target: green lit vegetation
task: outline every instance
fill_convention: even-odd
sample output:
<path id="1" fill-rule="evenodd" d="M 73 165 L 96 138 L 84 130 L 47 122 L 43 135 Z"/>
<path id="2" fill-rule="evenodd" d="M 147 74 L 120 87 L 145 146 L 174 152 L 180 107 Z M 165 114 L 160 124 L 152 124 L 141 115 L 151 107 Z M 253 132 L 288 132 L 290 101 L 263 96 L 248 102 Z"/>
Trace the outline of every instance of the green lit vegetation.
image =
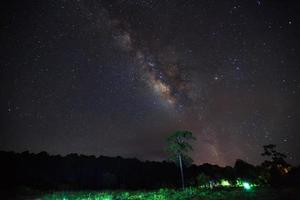
<path id="1" fill-rule="evenodd" d="M 226 180 L 222 179 L 221 182 L 221 186 L 226 187 L 232 186 L 231 185 L 228 180 Z"/>
<path id="2" fill-rule="evenodd" d="M 182 190 L 166 189 L 162 189 L 154 191 L 114 191 L 92 192 L 57 192 L 50 194 L 46 195 L 40 199 L 45 200 L 189 200 L 191 199 L 196 200 L 209 199 L 207 200 L 214 199 L 252 199 L 256 197 L 261 189 L 254 184 L 238 179 L 235 183 L 230 183 L 228 180 L 222 179 L 221 180 L 213 183 L 207 184 L 203 187 L 204 186 L 194 187 L 189 187 Z M 210 188 L 205 186 L 210 185 Z"/>
<path id="3" fill-rule="evenodd" d="M 94 192 L 58 192 L 46 195 L 40 199 L 43 200 L 192 200 L 215 200 L 219 199 L 228 200 L 251 199 L 264 199 L 264 197 L 270 193 L 269 189 L 257 187 L 249 190 L 251 187 L 249 183 L 245 182 L 249 187 L 249 189 L 246 189 L 238 187 L 217 187 L 213 189 L 195 188 L 187 188 L 183 190 L 166 189 L 162 189 L 154 191 L 116 191 Z M 273 199 L 272 197 L 267 199 Z"/>

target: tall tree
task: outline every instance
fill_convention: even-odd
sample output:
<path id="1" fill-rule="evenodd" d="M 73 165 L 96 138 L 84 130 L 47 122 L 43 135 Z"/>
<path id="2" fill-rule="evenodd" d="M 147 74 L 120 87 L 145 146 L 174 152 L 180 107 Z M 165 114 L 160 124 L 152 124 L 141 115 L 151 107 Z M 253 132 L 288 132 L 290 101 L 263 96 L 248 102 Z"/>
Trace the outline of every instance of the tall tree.
<path id="1" fill-rule="evenodd" d="M 188 153 L 193 150 L 192 147 L 189 142 L 196 139 L 190 131 L 177 131 L 173 133 L 167 138 L 168 147 L 167 145 L 167 151 L 168 151 L 170 155 L 169 159 L 176 163 L 180 167 L 181 181 L 183 190 L 185 185 L 184 181 L 183 166 L 192 163 L 192 159 L 189 157 Z"/>

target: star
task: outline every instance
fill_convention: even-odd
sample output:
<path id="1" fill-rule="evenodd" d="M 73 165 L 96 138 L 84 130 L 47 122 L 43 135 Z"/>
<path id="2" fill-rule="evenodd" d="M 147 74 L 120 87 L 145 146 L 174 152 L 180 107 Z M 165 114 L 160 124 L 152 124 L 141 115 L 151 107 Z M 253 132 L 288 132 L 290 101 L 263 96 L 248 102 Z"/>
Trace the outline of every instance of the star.
<path id="1" fill-rule="evenodd" d="M 299 164 L 300 157 L 297 132 L 300 128 L 296 116 L 299 116 L 299 49 L 295 46 L 300 41 L 296 24 L 300 14 L 295 3 L 284 1 L 266 4 L 260 0 L 251 2 L 209 1 L 204 4 L 199 1 L 187 1 L 183 4 L 170 1 L 95 1 L 88 3 L 81 1 L 60 1 L 56 3 L 49 1 L 32 2 L 17 4 L 13 1 L 8 1 L 1 7 L 2 43 L 1 76 L 2 108 L 2 129 L 0 133 L 0 150 L 19 151 L 46 151 L 52 154 L 67 154 L 71 152 L 82 154 L 133 157 L 144 160 L 166 160 L 166 154 L 163 150 L 165 139 L 171 131 L 185 129 L 190 130 L 199 138 L 194 147 L 193 158 L 196 164 L 209 163 L 223 165 L 233 165 L 236 159 L 248 159 L 251 164 L 259 165 L 262 161 L 260 154 L 262 145 L 273 143 L 293 156 L 293 164 Z"/>

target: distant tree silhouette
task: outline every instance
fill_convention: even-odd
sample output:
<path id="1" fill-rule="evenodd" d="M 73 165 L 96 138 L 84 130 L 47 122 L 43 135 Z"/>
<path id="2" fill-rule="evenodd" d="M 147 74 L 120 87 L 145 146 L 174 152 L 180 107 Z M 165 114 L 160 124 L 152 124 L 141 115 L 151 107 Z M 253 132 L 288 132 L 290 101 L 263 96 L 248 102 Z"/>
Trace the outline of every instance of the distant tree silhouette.
<path id="1" fill-rule="evenodd" d="M 23 188 L 42 190 L 94 190 L 117 189 L 127 190 L 128 189 L 157 189 L 163 187 L 180 187 L 182 182 L 178 181 L 178 166 L 171 162 L 141 161 L 134 158 L 111 157 L 101 156 L 92 156 L 73 154 L 69 154 L 65 156 L 57 155 L 53 155 L 43 152 L 36 154 L 28 152 L 19 153 L 0 151 L 0 191 L 16 191 Z M 242 161 L 237 161 L 235 168 L 229 167 L 221 167 L 207 163 L 202 165 L 190 165 L 184 169 L 184 180 L 196 186 L 197 182 L 205 182 L 205 177 L 201 177 L 197 181 L 197 176 L 202 173 L 209 177 L 209 181 L 213 182 L 224 179 L 234 182 L 236 178 L 240 177 L 246 180 L 253 182 L 252 177 L 267 177 L 266 181 L 262 181 L 257 183 L 270 183 L 275 186 L 287 185 L 292 186 L 300 184 L 300 167 L 288 168 L 289 173 L 281 175 L 277 168 L 270 169 L 260 166 L 254 167 Z M 187 165 L 187 159 L 183 155 L 182 162 Z M 179 159 L 175 156 L 176 161 L 179 165 Z M 9 198 L 0 198 L 4 200 Z"/>
<path id="2" fill-rule="evenodd" d="M 285 161 L 286 155 L 277 151 L 276 149 L 276 145 L 275 144 L 271 144 L 263 146 L 264 152 L 260 155 L 271 158 L 271 160 L 267 160 L 262 163 L 262 167 L 266 170 L 265 174 L 269 175 L 268 176 L 267 178 L 269 183 L 274 186 L 277 186 L 281 185 L 284 179 L 284 175 L 285 177 L 289 172 L 291 170 L 291 166 Z"/>
<path id="3" fill-rule="evenodd" d="M 265 166 L 270 168 L 271 167 L 275 167 L 286 166 L 288 165 L 286 161 L 285 160 L 287 156 L 284 154 L 279 152 L 275 149 L 276 147 L 276 145 L 272 144 L 268 144 L 270 145 L 265 145 L 263 146 L 264 150 L 264 152 L 260 155 L 264 156 L 269 157 L 273 160 L 269 161 L 265 161 L 264 164 Z"/>
<path id="4" fill-rule="evenodd" d="M 180 169 L 182 187 L 183 189 L 185 185 L 184 183 L 183 164 L 187 165 L 191 163 L 192 163 L 192 159 L 189 157 L 188 153 L 193 150 L 191 145 L 189 143 L 190 140 L 195 140 L 195 138 L 192 133 L 193 132 L 187 131 L 177 131 L 173 133 L 167 138 L 168 147 L 167 145 L 167 151 L 169 152 L 170 156 L 169 158 L 177 164 L 179 165 Z"/>
<path id="5" fill-rule="evenodd" d="M 250 181 L 254 181 L 257 177 L 256 176 L 256 170 L 255 166 L 252 165 L 248 163 L 247 162 L 240 159 L 237 159 L 235 163 L 234 167 L 237 177 L 245 179 Z"/>

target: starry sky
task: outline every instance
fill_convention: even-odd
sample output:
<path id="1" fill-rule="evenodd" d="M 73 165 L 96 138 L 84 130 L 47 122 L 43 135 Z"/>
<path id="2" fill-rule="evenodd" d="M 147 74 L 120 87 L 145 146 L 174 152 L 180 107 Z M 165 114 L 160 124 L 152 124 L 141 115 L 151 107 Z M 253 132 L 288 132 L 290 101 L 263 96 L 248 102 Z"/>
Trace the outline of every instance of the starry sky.
<path id="1" fill-rule="evenodd" d="M 279 150 L 288 155 L 288 162 L 300 165 L 300 148 L 299 143 L 300 115 L 300 45 L 300 6 L 296 1 L 238 0 L 219 1 L 187 0 L 170 1 L 166 0 L 46 1 L 31 1 L 1 1 L 0 23 L 1 57 L 0 61 L 1 107 L 1 118 L 0 149 L 21 152 L 27 150 L 34 152 L 46 151 L 52 154 L 66 154 L 70 153 L 130 157 L 136 157 L 143 160 L 166 160 L 165 139 L 174 130 L 191 130 L 197 138 L 192 156 L 196 164 L 209 163 L 223 165 L 233 165 L 236 159 L 240 158 L 253 164 L 259 164 L 264 160 L 260 155 L 263 145 L 272 143 L 277 145 Z"/>

